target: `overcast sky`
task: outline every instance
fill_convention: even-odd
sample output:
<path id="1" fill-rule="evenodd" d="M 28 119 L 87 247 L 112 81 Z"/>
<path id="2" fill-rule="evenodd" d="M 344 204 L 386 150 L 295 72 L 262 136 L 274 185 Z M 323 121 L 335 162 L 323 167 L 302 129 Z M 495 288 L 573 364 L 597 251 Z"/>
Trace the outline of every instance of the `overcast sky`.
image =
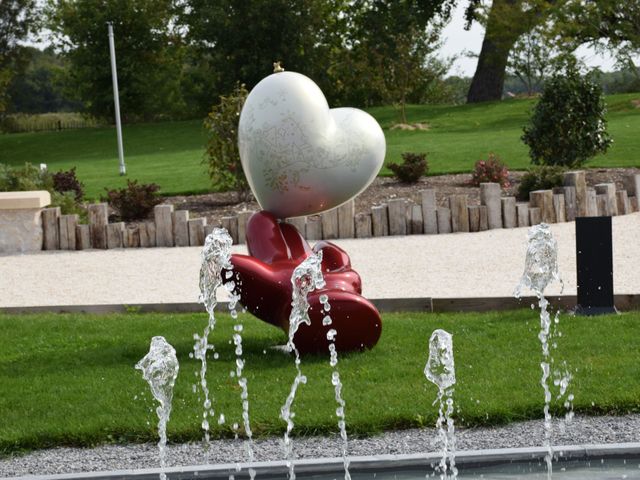
<path id="1" fill-rule="evenodd" d="M 444 45 L 441 51 L 443 57 L 457 56 L 458 58 L 454 64 L 450 74 L 464 76 L 473 76 L 477 62 L 477 58 L 464 56 L 464 51 L 470 51 L 478 55 L 480 51 L 484 34 L 484 28 L 475 22 L 469 31 L 464 30 L 464 12 L 467 2 L 458 2 L 459 4 L 452 14 L 452 19 L 443 32 Z M 580 48 L 577 53 L 585 62 L 590 67 L 599 67 L 604 71 L 611 71 L 615 62 L 610 56 L 601 56 L 594 53 L 592 49 Z"/>

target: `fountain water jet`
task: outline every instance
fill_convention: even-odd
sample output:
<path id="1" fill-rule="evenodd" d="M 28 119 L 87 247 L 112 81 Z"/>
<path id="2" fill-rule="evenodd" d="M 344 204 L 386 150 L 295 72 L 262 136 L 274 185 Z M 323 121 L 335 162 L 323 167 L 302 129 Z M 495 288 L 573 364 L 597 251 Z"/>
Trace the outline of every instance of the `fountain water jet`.
<path id="1" fill-rule="evenodd" d="M 332 383 L 334 387 L 335 398 L 338 405 L 336 409 L 336 414 L 338 418 L 338 425 L 342 442 L 342 457 L 345 474 L 345 480 L 350 480 L 351 476 L 349 472 L 349 460 L 347 455 L 348 449 L 348 439 L 346 431 L 346 411 L 345 413 L 346 404 L 342 396 L 342 384 L 337 366 L 338 362 L 338 355 L 335 344 L 335 340 L 337 333 L 335 329 L 330 329 L 327 333 L 327 339 L 330 343 L 328 348 L 330 353 L 330 364 L 333 369 L 332 376 Z M 321 295 L 319 299 L 323 307 L 323 311 L 326 315 L 323 319 L 323 325 L 327 326 L 331 326 L 332 320 L 329 314 L 330 308 L 329 300 L 327 295 Z"/>
<path id="2" fill-rule="evenodd" d="M 432 334 L 429 341 L 429 357 L 424 372 L 426 378 L 438 387 L 438 396 L 434 402 L 439 404 L 439 413 L 436 425 L 439 440 L 442 446 L 442 457 L 437 468 L 441 472 L 440 479 L 450 478 L 457 479 L 458 471 L 455 465 L 455 428 L 452 416 L 454 410 L 453 405 L 453 393 L 456 380 L 455 375 L 452 335 L 441 329 L 437 329 Z M 447 471 L 451 472 L 451 476 L 448 475 Z M 446 431 L 444 426 L 446 423 Z"/>
<path id="3" fill-rule="evenodd" d="M 179 366 L 175 350 L 162 336 L 156 336 L 152 338 L 149 352 L 136 364 L 135 368 L 141 370 L 144 378 L 149 384 L 154 397 L 160 404 L 157 408 L 159 440 L 158 444 L 161 470 L 159 476 L 161 480 L 166 480 L 165 465 L 167 434 L 166 427 L 170 416 L 174 385 L 178 374 Z"/>
<path id="4" fill-rule="evenodd" d="M 206 379 L 207 365 L 207 352 L 215 349 L 214 345 L 209 343 L 209 335 L 215 328 L 216 322 L 214 310 L 217 304 L 216 291 L 223 284 L 222 270 L 232 271 L 231 250 L 232 240 L 228 233 L 225 229 L 216 228 L 207 237 L 201 254 L 202 262 L 200 271 L 199 286 L 201 291 L 199 301 L 204 304 L 209 317 L 207 325 L 202 335 L 194 334 L 195 343 L 193 349 L 193 356 L 201 362 L 201 367 L 199 375 L 200 383 L 204 396 L 203 407 L 203 419 L 201 425 L 204 432 L 205 448 L 209 445 L 210 438 L 209 432 L 210 428 L 208 417 L 215 415 Z"/>
<path id="5" fill-rule="evenodd" d="M 292 296 L 292 309 L 289 319 L 289 329 L 287 347 L 288 351 L 294 353 L 295 359 L 296 375 L 285 403 L 281 408 L 281 418 L 286 422 L 287 426 L 284 436 L 284 452 L 289 472 L 289 480 L 295 480 L 295 473 L 292 461 L 293 447 L 290 434 L 294 426 L 293 418 L 295 414 L 291 410 L 298 387 L 301 383 L 306 383 L 307 379 L 302 373 L 300 365 L 300 355 L 294 343 L 294 336 L 302 323 L 309 325 L 311 321 L 308 314 L 309 306 L 307 295 L 313 291 L 324 287 L 325 283 L 321 271 L 322 251 L 309 256 L 294 269 L 291 279 L 293 289 Z"/>
<path id="6" fill-rule="evenodd" d="M 514 294 L 515 298 L 520 298 L 523 289 L 528 288 L 538 297 L 540 310 L 540 330 L 538 337 L 541 343 L 543 361 L 540 364 L 542 371 L 540 383 L 544 392 L 544 413 L 545 445 L 547 452 L 545 459 L 547 467 L 547 478 L 551 478 L 553 469 L 552 462 L 553 458 L 552 435 L 552 417 L 550 411 L 550 404 L 552 397 L 549 381 L 552 374 L 553 359 L 550 354 L 550 341 L 553 337 L 555 328 L 559 322 L 559 311 L 552 322 L 548 309 L 549 303 L 544 296 L 544 289 L 555 280 L 563 284 L 559 275 L 557 257 L 557 243 L 551 233 L 549 226 L 543 223 L 530 228 L 528 234 L 528 242 L 524 272 Z M 560 372 L 554 372 L 556 377 L 554 384 L 560 387 L 559 399 L 566 394 L 572 378 L 564 362 L 564 374 Z M 573 395 L 569 394 L 565 403 L 567 410 L 566 420 L 569 421 L 573 415 L 572 408 Z M 551 346 L 555 348 L 555 341 Z"/>

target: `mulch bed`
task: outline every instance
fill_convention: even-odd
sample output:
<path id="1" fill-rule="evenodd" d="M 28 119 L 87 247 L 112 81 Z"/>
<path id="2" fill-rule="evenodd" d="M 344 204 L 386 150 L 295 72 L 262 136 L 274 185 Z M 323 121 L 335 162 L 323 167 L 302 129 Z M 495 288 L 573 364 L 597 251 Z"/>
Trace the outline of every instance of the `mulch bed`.
<path id="1" fill-rule="evenodd" d="M 368 213 L 372 206 L 382 204 L 393 198 L 406 198 L 420 203 L 420 190 L 433 187 L 436 191 L 437 200 L 440 205 L 446 206 L 447 199 L 450 195 L 459 194 L 467 194 L 470 205 L 479 204 L 479 189 L 470 184 L 472 174 L 457 174 L 424 177 L 416 184 L 403 184 L 393 178 L 379 177 L 363 192 L 355 199 L 356 213 Z M 235 215 L 239 212 L 245 210 L 260 210 L 259 206 L 256 201 L 240 202 L 236 192 L 220 192 L 200 195 L 165 197 L 164 203 L 173 204 L 175 209 L 185 209 L 190 211 L 191 218 L 206 217 L 208 224 L 218 225 L 222 217 Z M 617 189 L 624 189 L 624 178 L 632 173 L 640 173 L 640 168 L 621 168 L 617 169 L 586 169 L 586 176 L 588 187 L 600 183 L 616 182 Z M 509 176 L 510 186 L 504 189 L 503 196 L 509 196 L 516 195 L 519 183 L 524 172 L 511 172 Z"/>

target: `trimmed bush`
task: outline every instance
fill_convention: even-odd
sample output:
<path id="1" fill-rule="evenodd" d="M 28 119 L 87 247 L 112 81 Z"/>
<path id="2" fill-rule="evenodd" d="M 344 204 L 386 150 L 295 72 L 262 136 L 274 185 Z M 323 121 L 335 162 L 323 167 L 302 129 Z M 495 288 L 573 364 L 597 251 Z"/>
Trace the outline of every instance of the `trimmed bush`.
<path id="1" fill-rule="evenodd" d="M 108 190 L 106 199 L 113 209 L 115 209 L 119 217 L 123 221 L 130 221 L 139 220 L 147 218 L 155 206 L 163 201 L 158 194 L 160 187 L 154 183 L 150 184 L 138 184 L 136 180 L 127 180 L 127 187 L 120 189 Z"/>
<path id="2" fill-rule="evenodd" d="M 425 153 L 414 153 L 406 152 L 401 154 L 403 160 L 403 164 L 389 163 L 389 169 L 393 172 L 395 177 L 400 181 L 404 183 L 414 183 L 418 182 L 421 176 L 426 175 L 428 170 L 428 166 Z"/>
<path id="3" fill-rule="evenodd" d="M 509 172 L 505 164 L 501 162 L 498 156 L 492 153 L 490 153 L 487 160 L 480 160 L 476 162 L 470 183 L 473 185 L 478 186 L 482 183 L 499 183 L 504 188 L 509 187 L 510 185 L 508 176 Z"/>
<path id="4" fill-rule="evenodd" d="M 532 163 L 538 165 L 559 165 L 573 168 L 580 166 L 596 154 L 606 152 L 612 141 L 606 131 L 605 106 L 601 87 L 586 76 L 581 76 L 576 70 L 569 70 L 566 75 L 556 75 L 546 82 L 542 95 L 535 107 L 528 126 L 524 127 L 523 142 L 528 145 Z"/>
<path id="5" fill-rule="evenodd" d="M 559 166 L 539 166 L 529 170 L 524 175 L 518 188 L 517 198 L 521 200 L 528 200 L 530 191 L 541 190 L 546 190 L 563 185 L 564 175 L 566 169 Z"/>

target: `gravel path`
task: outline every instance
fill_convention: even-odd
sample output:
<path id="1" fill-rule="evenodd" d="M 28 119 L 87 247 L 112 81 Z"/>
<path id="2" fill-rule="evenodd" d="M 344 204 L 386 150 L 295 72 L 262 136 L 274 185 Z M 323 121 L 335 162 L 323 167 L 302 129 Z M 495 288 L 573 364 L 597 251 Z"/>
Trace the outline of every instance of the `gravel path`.
<path id="1" fill-rule="evenodd" d="M 198 275 L 201 247 L 64 252 L 58 251 L 24 255 L 0 256 L 0 307 L 21 306 L 196 302 L 198 294 Z M 371 298 L 425 297 L 443 298 L 511 296 L 523 270 L 526 247 L 526 228 L 442 235 L 423 235 L 335 241 L 350 254 L 353 266 L 363 278 L 364 296 Z M 613 218 L 614 262 L 614 287 L 617 294 L 640 294 L 640 276 L 637 272 L 640 261 L 640 213 Z M 564 294 L 576 294 L 575 273 L 575 244 L 574 223 L 552 224 L 552 231 L 559 244 L 559 266 L 565 283 Z M 560 293 L 559 286 L 552 286 L 546 292 L 551 295 Z M 234 252 L 245 252 L 244 246 L 235 246 Z"/>
<path id="2" fill-rule="evenodd" d="M 90 449 L 63 448 L 38 451 L 31 454 L 0 459 L 0 477 L 146 468 L 158 468 L 158 448 L 152 444 L 122 446 L 106 446 Z M 620 417 L 577 417 L 562 431 L 562 422 L 555 422 L 553 440 L 554 445 L 640 442 L 640 414 Z M 542 446 L 544 437 L 543 422 L 539 420 L 513 424 L 503 427 L 485 429 L 458 429 L 456 433 L 458 450 Z M 410 430 L 389 432 L 379 436 L 362 439 L 352 439 L 349 443 L 349 455 L 356 456 L 383 454 L 406 454 L 438 451 L 434 429 Z M 242 462 L 246 460 L 245 449 L 242 441 L 213 441 L 208 462 L 200 444 L 170 445 L 167 456 L 167 466 L 179 466 Z M 340 457 L 341 440 L 337 437 L 313 437 L 294 440 L 294 451 L 297 458 Z M 255 442 L 256 461 L 283 460 L 281 438 L 271 438 Z"/>

